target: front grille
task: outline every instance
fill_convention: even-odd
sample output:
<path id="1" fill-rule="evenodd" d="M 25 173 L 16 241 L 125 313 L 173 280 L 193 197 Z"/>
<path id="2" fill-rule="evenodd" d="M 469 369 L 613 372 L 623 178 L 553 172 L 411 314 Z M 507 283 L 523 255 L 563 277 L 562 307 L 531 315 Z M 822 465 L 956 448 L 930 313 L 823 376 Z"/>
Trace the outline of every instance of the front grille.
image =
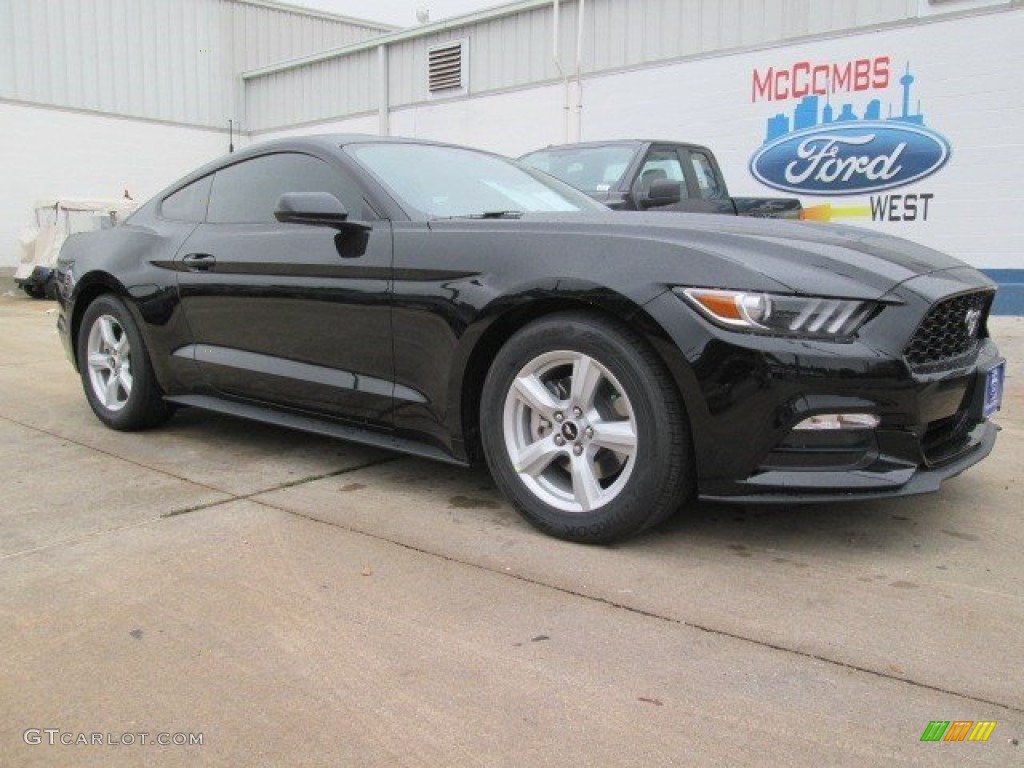
<path id="1" fill-rule="evenodd" d="M 980 339 L 984 333 L 993 293 L 989 291 L 981 291 L 956 296 L 943 300 L 932 307 L 914 334 L 904 353 L 911 368 L 916 372 L 929 372 L 966 364 L 976 354 Z"/>

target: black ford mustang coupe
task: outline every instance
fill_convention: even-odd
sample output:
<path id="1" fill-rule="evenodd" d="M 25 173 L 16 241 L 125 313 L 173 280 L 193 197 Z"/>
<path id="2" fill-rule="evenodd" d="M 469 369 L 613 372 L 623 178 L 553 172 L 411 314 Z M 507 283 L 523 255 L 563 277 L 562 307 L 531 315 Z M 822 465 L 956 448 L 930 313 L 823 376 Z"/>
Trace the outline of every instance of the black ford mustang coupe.
<path id="1" fill-rule="evenodd" d="M 483 457 L 503 492 L 530 522 L 555 536 L 583 542 L 611 542 L 658 523 L 696 496 L 723 501 L 788 503 L 875 498 L 931 491 L 991 452 L 997 428 L 989 419 L 1000 403 L 1004 365 L 985 327 L 995 288 L 981 273 L 950 257 L 913 243 L 854 228 L 688 214 L 615 214 L 564 184 L 502 157 L 448 145 L 377 137 L 319 136 L 264 143 L 209 164 L 167 188 L 117 228 L 70 238 L 61 252 L 59 330 L 96 416 L 115 430 L 155 427 L 183 404 L 463 464 Z"/>

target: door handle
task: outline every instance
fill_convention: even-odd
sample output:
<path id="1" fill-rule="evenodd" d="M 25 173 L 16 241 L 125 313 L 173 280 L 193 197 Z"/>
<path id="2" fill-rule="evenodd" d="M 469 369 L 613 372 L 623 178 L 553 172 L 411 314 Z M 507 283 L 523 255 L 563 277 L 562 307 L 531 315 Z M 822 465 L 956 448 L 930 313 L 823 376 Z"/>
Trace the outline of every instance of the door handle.
<path id="1" fill-rule="evenodd" d="M 202 253 L 192 253 L 183 257 L 182 262 L 187 271 L 198 272 L 203 272 L 208 271 L 216 265 L 216 259 L 212 254 Z"/>

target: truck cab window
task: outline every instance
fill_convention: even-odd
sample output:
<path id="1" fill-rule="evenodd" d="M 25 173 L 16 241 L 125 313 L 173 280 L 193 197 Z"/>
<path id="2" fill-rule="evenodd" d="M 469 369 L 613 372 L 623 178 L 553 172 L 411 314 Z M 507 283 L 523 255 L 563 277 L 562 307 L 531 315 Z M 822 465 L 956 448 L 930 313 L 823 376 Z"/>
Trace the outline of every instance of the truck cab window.
<path id="1" fill-rule="evenodd" d="M 666 179 L 685 184 L 685 177 L 679 157 L 676 150 L 652 150 L 646 159 L 639 175 L 639 192 L 642 197 L 648 194 L 652 183 L 659 180 Z"/>
<path id="2" fill-rule="evenodd" d="M 690 156 L 701 198 L 707 200 L 723 199 L 725 195 L 718 182 L 717 176 L 709 158 L 704 153 L 691 151 Z"/>

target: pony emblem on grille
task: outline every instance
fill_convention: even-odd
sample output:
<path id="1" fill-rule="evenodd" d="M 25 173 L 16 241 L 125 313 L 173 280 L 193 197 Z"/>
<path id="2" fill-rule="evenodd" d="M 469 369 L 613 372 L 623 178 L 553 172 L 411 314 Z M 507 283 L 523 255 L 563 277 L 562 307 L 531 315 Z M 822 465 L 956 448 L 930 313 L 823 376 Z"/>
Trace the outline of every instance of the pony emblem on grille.
<path id="1" fill-rule="evenodd" d="M 976 308 L 970 308 L 965 314 L 964 320 L 969 336 L 974 337 L 977 331 L 981 315 L 981 311 Z"/>

